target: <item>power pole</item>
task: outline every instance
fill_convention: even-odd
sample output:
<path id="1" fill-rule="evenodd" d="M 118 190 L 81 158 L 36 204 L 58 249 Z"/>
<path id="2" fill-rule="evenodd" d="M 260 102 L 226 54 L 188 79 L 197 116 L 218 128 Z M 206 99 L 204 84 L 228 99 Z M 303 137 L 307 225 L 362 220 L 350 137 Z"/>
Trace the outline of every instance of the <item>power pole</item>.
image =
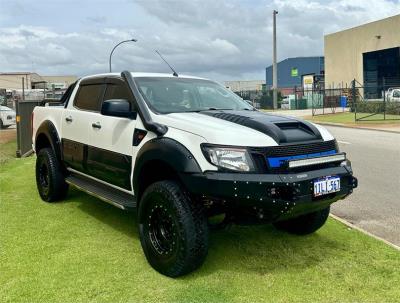
<path id="1" fill-rule="evenodd" d="M 24 80 L 25 80 L 22 76 L 22 100 L 25 101 L 25 87 Z"/>
<path id="2" fill-rule="evenodd" d="M 277 90 L 278 86 L 277 75 L 277 55 L 276 36 L 276 16 L 279 12 L 275 10 L 273 12 L 273 109 L 277 109 L 277 103 L 278 105 L 277 98 Z"/>

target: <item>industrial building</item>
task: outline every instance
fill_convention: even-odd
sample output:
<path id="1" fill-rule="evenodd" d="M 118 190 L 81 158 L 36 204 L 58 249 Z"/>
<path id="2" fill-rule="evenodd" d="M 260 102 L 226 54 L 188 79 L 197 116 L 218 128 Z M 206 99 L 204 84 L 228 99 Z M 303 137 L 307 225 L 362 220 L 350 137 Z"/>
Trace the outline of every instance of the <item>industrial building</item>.
<path id="1" fill-rule="evenodd" d="M 224 83 L 225 87 L 229 88 L 230 89 L 234 92 L 249 91 L 261 91 L 262 87 L 265 83 L 265 81 L 263 80 L 234 80 L 232 81 L 225 81 Z"/>
<path id="2" fill-rule="evenodd" d="M 22 83 L 24 83 L 24 89 L 28 90 L 31 89 L 41 89 L 45 88 L 50 90 L 51 89 L 64 89 L 77 80 L 77 76 L 42 76 L 34 72 L 0 72 L 0 89 L 13 90 L 17 90 L 22 89 Z"/>
<path id="3" fill-rule="evenodd" d="M 13 104 L 14 107 L 14 101 L 23 99 L 34 100 L 39 100 L 45 98 L 53 98 L 60 99 L 68 86 L 77 80 L 77 76 L 42 76 L 34 72 L 4 72 L 0 74 L 0 104 Z"/>
<path id="4" fill-rule="evenodd" d="M 392 86 L 400 86 L 400 15 L 396 15 L 391 17 L 362 25 L 335 33 L 329 34 L 324 37 L 325 73 L 325 87 L 349 86 L 353 79 L 357 80 L 357 85 L 363 86 L 364 98 L 381 98 L 382 92 Z"/>
<path id="5" fill-rule="evenodd" d="M 308 75 L 324 75 L 324 57 L 320 56 L 314 56 L 312 57 L 300 57 L 288 58 L 284 60 L 277 63 L 278 87 L 279 91 L 285 91 L 285 89 L 292 89 L 296 86 L 301 87 L 303 83 L 303 76 Z M 271 88 L 273 84 L 272 75 L 272 65 L 266 68 L 266 82 L 267 88 Z"/>

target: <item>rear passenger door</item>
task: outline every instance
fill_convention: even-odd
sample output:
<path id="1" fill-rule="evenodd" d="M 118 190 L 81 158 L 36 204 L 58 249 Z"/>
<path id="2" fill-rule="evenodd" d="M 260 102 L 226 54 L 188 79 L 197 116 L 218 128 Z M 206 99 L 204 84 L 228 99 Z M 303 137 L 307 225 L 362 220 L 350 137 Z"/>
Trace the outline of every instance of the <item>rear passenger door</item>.
<path id="1" fill-rule="evenodd" d="M 92 113 L 88 116 L 89 130 L 88 129 L 89 143 L 87 157 L 87 163 L 88 173 L 92 176 L 118 187 L 131 191 L 131 173 L 133 148 L 132 141 L 136 123 L 136 119 L 115 117 L 101 115 L 100 110 Z M 134 102 L 126 84 L 121 78 L 105 78 L 105 91 L 102 100 L 119 99 L 125 99 L 131 102 L 131 110 L 134 111 Z"/>
<path id="2" fill-rule="evenodd" d="M 62 145 L 64 161 L 68 167 L 82 172 L 87 173 L 87 167 L 86 163 L 89 125 L 88 122 L 88 115 L 98 111 L 101 105 L 101 101 L 104 94 L 105 87 L 104 78 L 102 78 L 83 80 L 80 82 L 75 96 L 71 96 L 72 99 L 68 102 L 68 106 L 64 110 L 61 124 L 62 126 Z"/>

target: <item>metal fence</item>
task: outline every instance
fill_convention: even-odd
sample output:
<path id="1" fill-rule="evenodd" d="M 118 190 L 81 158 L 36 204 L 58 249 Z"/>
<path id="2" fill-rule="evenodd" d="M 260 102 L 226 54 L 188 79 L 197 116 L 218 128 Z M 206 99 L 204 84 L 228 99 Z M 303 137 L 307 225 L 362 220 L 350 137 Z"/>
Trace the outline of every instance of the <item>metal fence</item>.
<path id="1" fill-rule="evenodd" d="M 298 109 L 311 108 L 313 116 L 346 112 L 350 112 L 354 113 L 354 121 L 370 121 L 393 120 L 400 120 L 400 78 L 392 78 L 389 82 L 386 78 L 380 83 L 370 83 L 364 86 L 355 79 L 348 85 L 339 85 L 337 88 L 332 85 L 328 88 L 317 88 L 305 89 L 295 87 L 293 91 L 295 101 L 292 109 Z"/>
<path id="2" fill-rule="evenodd" d="M 29 156 L 32 152 L 32 132 L 31 117 L 34 107 L 42 104 L 42 101 L 35 100 L 33 101 L 23 101 L 15 102 L 16 108 L 16 116 L 17 138 L 17 149 L 16 153 L 17 157 L 22 157 Z"/>
<path id="3" fill-rule="evenodd" d="M 344 86 L 346 87 L 328 88 L 313 88 L 309 89 L 299 88 L 295 87 L 293 92 L 295 97 L 295 109 L 305 109 L 307 108 L 312 110 L 312 114 L 313 116 L 329 114 L 334 114 L 338 112 L 344 112 L 349 111 L 349 108 L 353 101 L 353 97 L 352 95 L 351 88 Z"/>
<path id="4" fill-rule="evenodd" d="M 355 121 L 371 121 L 394 120 L 400 120 L 400 77 L 392 78 L 383 78 L 380 83 L 369 83 L 365 85 L 362 85 L 354 79 L 353 83 L 352 92 L 355 101 L 353 110 L 354 112 Z"/>
<path id="5" fill-rule="evenodd" d="M 252 104 L 255 108 L 260 109 L 272 109 L 273 107 L 273 94 L 272 90 L 241 90 L 243 91 L 239 91 L 235 92 L 238 96 Z M 278 100 L 279 100 L 278 104 L 280 108 L 280 106 L 282 98 L 282 94 L 278 91 Z"/>

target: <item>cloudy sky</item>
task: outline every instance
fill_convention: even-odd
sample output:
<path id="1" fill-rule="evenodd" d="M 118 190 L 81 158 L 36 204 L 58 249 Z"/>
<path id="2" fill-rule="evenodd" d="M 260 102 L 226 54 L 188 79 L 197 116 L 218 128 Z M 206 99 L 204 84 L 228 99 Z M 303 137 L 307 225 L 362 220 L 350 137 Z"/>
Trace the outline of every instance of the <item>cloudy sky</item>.
<path id="1" fill-rule="evenodd" d="M 272 51 L 272 10 L 278 10 L 278 60 L 289 57 L 323 55 L 323 35 L 400 13 L 400 0 L 257 0 L 228 1 L 220 0 L 185 1 L 153 0 L 74 1 L 52 0 L 22 1 L 18 0 L 0 0 L 0 72 L 13 71 L 34 71 L 42 75 L 71 74 L 79 76 L 107 71 L 109 52 L 115 44 L 124 39 L 135 38 L 139 41 L 122 45 L 115 51 L 113 58 L 113 71 L 123 70 L 168 72 L 168 68 L 160 60 L 154 52 L 157 48 L 177 71 L 220 80 L 247 79 L 264 79 L 264 67 L 271 65 Z"/>

